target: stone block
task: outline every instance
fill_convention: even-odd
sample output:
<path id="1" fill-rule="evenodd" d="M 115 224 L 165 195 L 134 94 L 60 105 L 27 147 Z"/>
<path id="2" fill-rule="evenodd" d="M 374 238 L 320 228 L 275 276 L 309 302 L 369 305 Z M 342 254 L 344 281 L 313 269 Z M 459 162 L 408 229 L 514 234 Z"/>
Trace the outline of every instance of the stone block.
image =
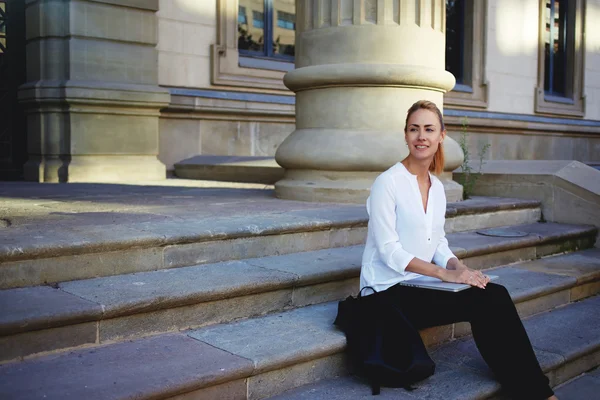
<path id="1" fill-rule="evenodd" d="M 29 41 L 43 37 L 65 37 L 69 35 L 69 2 L 43 1 L 39 1 L 30 5 L 25 9 L 27 23 L 25 28 L 26 30 L 26 39 Z"/>
<path id="2" fill-rule="evenodd" d="M 33 331 L 7 336 L 0 336 L 0 362 L 4 362 L 19 359 L 35 354 L 67 349 L 87 345 L 93 345 L 97 343 L 97 334 L 98 322 L 87 322 L 79 324 Z"/>
<path id="3" fill-rule="evenodd" d="M 149 249 L 136 249 L 120 251 L 99 253 L 82 254 L 75 256 L 68 255 L 50 258 L 36 258 L 27 260 L 2 262 L 2 278 L 0 282 L 1 289 L 38 285 L 48 283 L 90 278 L 98 276 L 106 276 L 152 270 L 163 268 L 162 248 L 151 248 Z"/>
<path id="4" fill-rule="evenodd" d="M 141 154 L 154 155 L 158 154 L 158 119 L 152 116 L 134 115 L 95 114 L 72 112 L 70 119 L 71 138 L 69 142 L 71 155 L 95 155 L 99 156 L 108 154 L 115 155 L 137 155 Z"/>
<path id="5" fill-rule="evenodd" d="M 69 50 L 70 54 L 69 67 L 70 79 L 83 81 L 90 80 L 99 80 L 132 84 L 155 85 L 158 72 L 158 66 L 156 62 L 156 51 L 154 47 L 142 46 L 136 44 L 95 40 L 91 40 L 83 38 L 75 39 L 69 39 Z"/>
<path id="6" fill-rule="evenodd" d="M 349 362 L 343 354 L 336 354 L 331 356 L 298 364 L 253 376 L 248 379 L 248 400 L 258 400 L 277 395 L 285 391 L 324 379 L 332 378 L 341 375 L 346 375 L 349 371 Z"/>
<path id="7" fill-rule="evenodd" d="M 600 392 L 600 379 L 597 373 L 600 369 L 595 369 L 596 373 L 587 373 L 560 387 L 555 390 L 557 397 L 567 399 L 579 400 L 594 399 Z"/>
<path id="8" fill-rule="evenodd" d="M 0 291 L 0 335 L 8 335 L 27 331 L 40 330 L 46 328 L 97 320 L 102 316 L 102 308 L 99 304 L 47 286 L 25 288 Z"/>
<path id="9" fill-rule="evenodd" d="M 426 347 L 433 347 L 439 345 L 452 339 L 453 335 L 453 324 L 428 328 L 419 331 L 421 337 Z"/>
<path id="10" fill-rule="evenodd" d="M 345 280 L 336 281 L 299 287 L 294 288 L 292 303 L 294 307 L 301 307 L 313 304 L 317 304 L 332 301 L 337 301 L 345 299 L 348 296 L 356 296 L 360 286 L 359 278 L 353 278 Z"/>
<path id="11" fill-rule="evenodd" d="M 358 226 L 351 228 L 343 229 L 339 229 L 331 231 L 330 238 L 330 246 L 334 248 L 337 247 L 342 247 L 359 245 L 363 245 L 366 243 L 367 233 L 368 230 L 366 226 Z"/>
<path id="12" fill-rule="evenodd" d="M 282 271 L 293 274 L 298 277 L 298 282 L 302 285 L 355 278 L 359 277 L 363 246 L 351 246 L 353 247 L 331 248 L 309 252 L 302 252 L 289 254 L 281 256 L 274 256 L 244 260 L 247 263 L 258 267 Z"/>
<path id="13" fill-rule="evenodd" d="M 82 1 L 71 1 L 69 17 L 71 22 L 69 28 L 71 34 L 75 36 L 127 42 L 141 43 L 155 45 L 157 40 L 157 26 L 154 12 L 150 10 L 143 10 L 132 8 L 119 7 L 112 4 L 103 4 L 99 2 Z"/>
<path id="14" fill-rule="evenodd" d="M 460 338 L 469 335 L 471 335 L 471 330 L 470 323 L 466 322 L 460 322 L 455 324 L 454 323 L 454 328 L 453 337 L 456 338 Z"/>
<path id="15" fill-rule="evenodd" d="M 164 51 L 171 53 L 183 53 L 183 43 L 185 39 L 183 35 L 183 30 L 184 24 L 180 23 L 180 22 L 160 17 L 164 13 L 159 11 L 158 26 L 158 40 L 157 49 L 159 52 Z"/>
<path id="16" fill-rule="evenodd" d="M 207 0 L 200 2 L 193 0 L 172 0 L 165 2 L 161 2 L 160 9 L 158 13 L 159 17 L 167 18 L 178 21 L 206 25 L 216 27 L 216 23 L 217 17 L 216 12 L 217 8 L 215 0 Z"/>
<path id="17" fill-rule="evenodd" d="M 505 210 L 495 212 L 467 215 L 460 215 L 446 219 L 445 230 L 446 234 L 454 232 L 460 232 L 477 229 L 482 229 L 513 225 L 529 224 L 539 221 L 542 211 L 538 208 L 536 209 Z"/>
<path id="18" fill-rule="evenodd" d="M 225 155 L 252 156 L 252 140 L 249 122 L 241 121 L 236 122 L 232 121 L 224 121 L 202 120 L 200 129 L 202 137 L 202 150 L 204 154 Z"/>
<path id="19" fill-rule="evenodd" d="M 187 76 L 187 56 L 159 51 L 158 54 L 158 81 L 159 85 L 181 87 L 187 84 L 186 78 Z M 208 83 L 210 83 L 209 76 L 207 78 Z"/>
<path id="20" fill-rule="evenodd" d="M 292 123 L 275 123 L 259 122 L 254 125 L 255 133 L 253 147 L 253 154 L 259 156 L 274 156 L 276 150 L 286 137 L 293 132 L 295 125 Z M 264 108 L 266 104 L 257 104 L 256 107 Z M 254 107 L 251 103 L 249 106 Z"/>
<path id="21" fill-rule="evenodd" d="M 534 346 L 562 356 L 567 360 L 571 360 L 597 350 L 597 341 L 600 336 L 600 319 L 596 318 L 598 307 L 600 303 L 600 296 L 556 309 L 548 313 L 544 313 L 530 318 L 523 323 Z M 577 335 L 571 334 L 574 326 L 578 327 Z"/>
<path id="22" fill-rule="evenodd" d="M 60 288 L 66 292 L 102 305 L 103 319 L 119 316 L 196 304 L 201 302 L 214 301 L 257 293 L 261 293 L 292 286 L 297 278 L 293 274 L 251 266 L 243 262 L 232 261 L 221 263 L 148 272 L 61 283 Z"/>
<path id="23" fill-rule="evenodd" d="M 329 231 L 316 231 L 276 235 L 272 236 L 263 236 L 189 244 L 185 245 L 175 245 L 165 247 L 164 254 L 165 267 L 175 267 L 247 258 L 251 258 L 321 249 L 329 247 Z"/>
<path id="24" fill-rule="evenodd" d="M 345 345 L 345 335 L 334 327 L 333 323 L 338 305 L 333 303 L 319 305 L 297 309 L 284 313 L 252 319 L 226 325 L 208 327 L 190 332 L 190 336 L 216 347 L 253 361 L 255 366 L 254 375 L 307 361 L 321 358 L 341 351 Z"/>
<path id="25" fill-rule="evenodd" d="M 273 158 L 267 157 L 222 156 L 206 155 L 198 155 L 181 161 L 175 164 L 175 171 L 177 176 L 182 178 L 204 180 L 213 180 L 235 182 L 260 183 L 271 185 L 283 177 L 284 170 L 278 165 Z"/>
<path id="26" fill-rule="evenodd" d="M 172 118 L 160 118 L 159 123 L 159 153 L 158 158 L 165 165 L 167 170 L 173 170 L 176 163 L 202 153 L 201 146 L 200 123 L 196 120 L 188 120 Z"/>
<path id="27" fill-rule="evenodd" d="M 158 337 L 149 338 L 92 349 L 78 350 L 65 354 L 45 357 L 22 362 L 17 365 L 0 365 L 0 372 L 4 378 L 0 382 L 0 397 L 18 400 L 35 398 L 86 399 L 91 400 L 113 398 L 165 398 L 221 383 L 228 380 L 236 380 L 246 376 L 253 370 L 251 362 L 190 338 L 183 335 L 162 335 Z"/>
<path id="28" fill-rule="evenodd" d="M 572 288 L 571 291 L 571 301 L 578 301 L 588 297 L 594 296 L 600 293 L 600 281 L 595 281 L 597 282 L 592 282 L 580 285 Z"/>
<path id="29" fill-rule="evenodd" d="M 286 289 L 273 292 L 237 297 L 231 299 L 219 300 L 175 308 L 167 309 L 104 320 L 100 321 L 99 330 L 99 341 L 102 343 L 146 336 L 160 333 L 177 331 L 228 322 L 237 319 L 250 317 L 282 310 L 291 305 L 292 289 Z"/>
<path id="30" fill-rule="evenodd" d="M 63 80 L 69 78 L 69 64 L 67 56 L 69 49 L 69 40 L 61 38 L 48 38 L 43 40 L 36 40 L 26 44 L 27 73 L 27 78 L 28 82 L 40 80 Z"/>
<path id="31" fill-rule="evenodd" d="M 567 304 L 571 301 L 570 296 L 570 290 L 564 290 L 562 291 L 546 295 L 542 297 L 534 298 L 517 304 L 517 310 L 521 318 L 525 318 L 532 315 L 547 311 L 562 305 Z"/>
<path id="32" fill-rule="evenodd" d="M 576 279 L 578 283 L 583 283 L 595 280 L 600 273 L 600 249 L 594 248 L 552 257 L 548 257 L 520 264 L 517 268 L 526 270 L 572 277 Z"/>
<path id="33" fill-rule="evenodd" d="M 597 350 L 573 360 L 569 360 L 555 371 L 555 384 L 561 384 L 585 372 L 597 367 L 600 365 L 600 351 Z"/>
<path id="34" fill-rule="evenodd" d="M 165 400 L 216 400 L 214 399 L 223 400 L 247 400 L 247 379 L 241 379 L 217 385 L 204 388 L 169 398 Z"/>
<path id="35" fill-rule="evenodd" d="M 594 245 L 596 238 L 592 236 L 587 237 L 572 239 L 566 239 L 559 242 L 544 244 L 536 246 L 536 257 L 543 257 L 555 254 L 558 254 L 567 252 L 571 252 L 592 247 Z"/>
<path id="36" fill-rule="evenodd" d="M 493 253 L 477 256 L 460 256 L 470 268 L 477 269 L 485 269 L 527 260 L 531 260 L 536 258 L 536 247 L 526 247 L 517 249 L 504 251 L 498 251 Z"/>
<path id="37" fill-rule="evenodd" d="M 182 24 L 182 53 L 206 57 L 210 57 L 210 46 L 217 42 L 217 29 L 213 26 L 209 25 L 191 24 Z"/>

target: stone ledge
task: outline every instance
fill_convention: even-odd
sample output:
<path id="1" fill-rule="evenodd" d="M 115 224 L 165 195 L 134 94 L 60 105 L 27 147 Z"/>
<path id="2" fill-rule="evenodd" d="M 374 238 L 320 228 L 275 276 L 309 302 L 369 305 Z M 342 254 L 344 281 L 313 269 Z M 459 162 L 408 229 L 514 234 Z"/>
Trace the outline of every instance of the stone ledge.
<path id="1" fill-rule="evenodd" d="M 162 336 L 121 343 L 90 350 L 79 350 L 66 354 L 25 361 L 16 364 L 0 366 L 0 372 L 4 378 L 0 382 L 0 397 L 21 400 L 42 397 L 50 399 L 79 399 L 97 400 L 104 399 L 163 398 L 189 392 L 205 386 L 209 386 L 249 375 L 254 369 L 250 361 L 228 353 L 183 335 L 162 335 Z"/>
<path id="2" fill-rule="evenodd" d="M 167 106 L 170 101 L 170 94 L 168 90 L 159 86 L 149 85 L 107 82 L 66 80 L 43 80 L 25 83 L 19 87 L 19 102 L 26 104 L 35 104 L 42 103 L 57 104 L 61 103 L 116 106 L 126 108 L 148 108 L 159 109 Z"/>
<path id="3" fill-rule="evenodd" d="M 181 178 L 192 179 L 236 182 L 273 184 L 284 177 L 284 169 L 278 165 L 273 157 L 254 157 L 232 156 L 200 155 L 186 159 L 175 164 L 175 175 Z"/>
<path id="4" fill-rule="evenodd" d="M 554 222 L 591 224 L 600 228 L 600 171 L 576 161 L 536 161 L 490 160 L 485 162 L 481 169 L 483 174 L 478 180 L 474 188 L 474 194 L 484 196 L 505 196 L 517 198 L 537 200 L 541 202 L 543 215 L 546 220 Z M 596 241 L 596 247 L 600 246 L 600 236 Z M 475 165 L 473 170 L 479 170 L 479 166 Z"/>

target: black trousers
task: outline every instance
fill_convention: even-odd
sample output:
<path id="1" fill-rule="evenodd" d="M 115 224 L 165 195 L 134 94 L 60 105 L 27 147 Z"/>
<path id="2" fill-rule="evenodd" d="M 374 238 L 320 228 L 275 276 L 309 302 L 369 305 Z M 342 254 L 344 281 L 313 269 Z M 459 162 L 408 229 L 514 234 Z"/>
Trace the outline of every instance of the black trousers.
<path id="1" fill-rule="evenodd" d="M 542 372 L 529 339 L 513 302 L 505 287 L 497 284 L 489 283 L 485 289 L 472 288 L 458 292 L 450 292 L 396 285 L 381 293 L 401 309 L 409 321 L 418 329 L 466 321 L 470 323 L 475 342 L 482 356 L 508 394 L 515 399 L 540 400 L 554 395 L 547 378 Z"/>

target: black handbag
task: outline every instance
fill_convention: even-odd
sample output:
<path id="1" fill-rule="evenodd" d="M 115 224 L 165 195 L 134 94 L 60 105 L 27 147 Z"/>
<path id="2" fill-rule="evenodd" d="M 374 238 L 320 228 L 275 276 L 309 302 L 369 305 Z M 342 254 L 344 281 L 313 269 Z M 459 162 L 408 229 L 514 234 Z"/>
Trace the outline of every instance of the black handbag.
<path id="1" fill-rule="evenodd" d="M 428 354 L 426 349 L 418 332 L 406 318 L 401 309 L 388 300 L 387 292 L 376 292 L 373 288 L 367 287 L 375 292 L 367 296 L 362 296 L 362 288 L 357 297 L 350 296 L 338 304 L 338 313 L 334 324 L 340 328 L 345 334 L 347 339 L 347 350 L 359 373 L 366 377 L 371 385 L 373 395 L 379 394 L 381 386 L 390 387 L 402 387 L 408 390 L 414 390 L 411 385 L 432 375 L 435 370 L 435 364 Z"/>

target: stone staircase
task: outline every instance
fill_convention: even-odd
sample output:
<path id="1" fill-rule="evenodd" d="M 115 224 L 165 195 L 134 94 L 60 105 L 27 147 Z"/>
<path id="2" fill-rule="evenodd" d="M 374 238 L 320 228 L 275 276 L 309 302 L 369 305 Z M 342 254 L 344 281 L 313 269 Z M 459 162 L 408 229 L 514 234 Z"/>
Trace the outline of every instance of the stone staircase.
<path id="1" fill-rule="evenodd" d="M 142 226 L 98 229 L 97 234 L 76 240 L 73 232 L 57 229 L 40 240 L 13 239 L 24 245 L 0 247 L 0 377 L 0 398 L 95 399 L 260 399 L 279 395 L 283 398 L 360 398 L 371 394 L 367 386 L 347 376 L 350 372 L 344 356 L 345 336 L 332 326 L 338 300 L 356 292 L 367 219 L 363 206 L 329 205 L 314 209 L 286 210 L 283 205 L 280 214 L 252 219 L 251 211 L 241 218 L 216 218 L 200 223 L 176 221 L 151 221 Z M 492 198 L 478 198 L 448 205 L 446 231 L 453 251 L 473 268 L 492 268 L 512 295 L 532 337 L 542 364 L 556 385 L 600 364 L 600 321 L 597 314 L 600 286 L 600 250 L 592 248 L 598 231 L 593 227 L 538 222 L 541 218 L 539 202 Z M 496 394 L 499 386 L 487 376 L 474 349 L 466 323 L 423 330 L 422 335 L 438 363 L 438 372 L 408 397 L 439 392 L 455 379 L 467 381 L 472 394 L 462 398 L 485 398 Z M 499 226 L 528 233 L 522 237 L 493 237 L 476 233 Z"/>

